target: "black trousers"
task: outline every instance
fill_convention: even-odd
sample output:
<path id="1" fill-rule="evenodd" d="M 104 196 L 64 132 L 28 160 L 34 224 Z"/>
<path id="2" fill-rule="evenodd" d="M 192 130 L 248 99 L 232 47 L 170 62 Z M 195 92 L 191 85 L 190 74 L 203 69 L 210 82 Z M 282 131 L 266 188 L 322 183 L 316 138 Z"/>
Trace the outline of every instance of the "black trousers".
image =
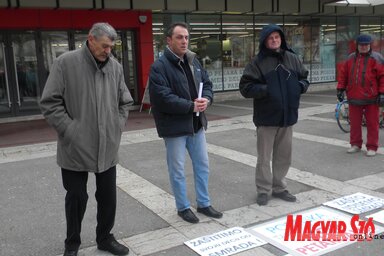
<path id="1" fill-rule="evenodd" d="M 88 172 L 83 172 L 73 171 L 62 168 L 62 175 L 63 185 L 67 192 L 65 199 L 65 209 L 67 225 L 67 236 L 65 240 L 65 248 L 71 250 L 78 249 L 81 243 L 80 232 L 81 234 L 81 225 L 86 209 L 88 198 L 87 190 Z M 111 231 L 114 225 L 116 209 L 116 166 L 115 166 L 102 173 L 95 173 L 96 179 L 96 191 L 95 196 L 97 203 L 97 216 L 96 241 L 98 244 L 111 237 L 110 231 Z"/>

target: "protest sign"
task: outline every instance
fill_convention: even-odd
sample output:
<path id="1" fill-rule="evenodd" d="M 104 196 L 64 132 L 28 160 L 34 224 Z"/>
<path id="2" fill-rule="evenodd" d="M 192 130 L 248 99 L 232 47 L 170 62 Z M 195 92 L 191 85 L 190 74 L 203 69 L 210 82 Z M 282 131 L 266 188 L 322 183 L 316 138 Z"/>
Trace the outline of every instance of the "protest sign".
<path id="1" fill-rule="evenodd" d="M 366 216 L 366 218 L 368 218 L 372 217 L 374 221 L 380 222 L 380 223 L 384 224 L 384 210 L 382 210 L 380 211 L 370 215 Z"/>
<path id="2" fill-rule="evenodd" d="M 380 207 L 384 206 L 384 199 L 372 196 L 365 194 L 359 192 L 351 195 L 345 196 L 322 204 L 324 205 L 344 211 L 353 214 L 359 214 L 363 213 L 380 208 Z"/>
<path id="3" fill-rule="evenodd" d="M 254 235 L 247 232 L 241 227 L 235 227 L 209 235 L 203 236 L 183 243 L 185 244 L 200 255 L 205 256 L 226 256 L 231 255 L 260 246 L 266 243 L 266 242 L 258 238 Z"/>
<path id="4" fill-rule="evenodd" d="M 354 232 L 351 226 L 351 220 L 352 216 L 330 208 L 322 207 L 318 207 L 316 208 L 296 213 L 295 214 L 297 220 L 300 215 L 303 222 L 310 222 L 315 230 L 307 230 L 305 226 L 295 223 L 295 227 L 291 231 L 290 235 L 297 235 L 286 240 L 287 221 L 288 217 L 286 216 L 248 228 L 246 230 L 286 252 L 294 256 L 314 256 L 321 255 L 348 245 L 356 241 L 357 240 L 350 239 Z M 376 225 L 376 234 L 384 231 L 382 227 Z M 321 239 L 313 239 L 316 236 Z M 342 234 L 337 232 L 342 230 Z M 334 228 L 331 227 L 335 223 Z M 324 229 L 327 232 L 323 233 Z M 335 226 L 336 224 L 341 226 Z"/>

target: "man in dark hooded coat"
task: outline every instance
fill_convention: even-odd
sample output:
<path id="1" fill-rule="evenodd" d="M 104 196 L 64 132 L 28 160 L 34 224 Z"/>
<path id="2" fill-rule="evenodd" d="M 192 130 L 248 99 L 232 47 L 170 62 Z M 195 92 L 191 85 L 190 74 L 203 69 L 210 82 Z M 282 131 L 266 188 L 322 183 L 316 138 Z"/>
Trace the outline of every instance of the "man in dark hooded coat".
<path id="1" fill-rule="evenodd" d="M 308 72 L 298 57 L 287 45 L 284 33 L 280 27 L 274 24 L 271 24 L 264 27 L 260 33 L 259 46 L 259 52 L 255 58 L 246 66 L 240 81 L 239 87 L 242 95 L 246 98 L 254 98 L 254 108 L 253 121 L 257 129 L 257 151 L 258 156 L 256 168 L 256 174 L 257 202 L 260 205 L 267 205 L 270 193 L 275 197 L 291 202 L 296 202 L 296 197 L 288 192 L 285 177 L 291 164 L 292 146 L 292 126 L 298 121 L 298 112 L 300 97 L 301 94 L 306 92 L 309 85 L 307 78 Z M 270 163 L 272 160 L 272 170 Z"/>

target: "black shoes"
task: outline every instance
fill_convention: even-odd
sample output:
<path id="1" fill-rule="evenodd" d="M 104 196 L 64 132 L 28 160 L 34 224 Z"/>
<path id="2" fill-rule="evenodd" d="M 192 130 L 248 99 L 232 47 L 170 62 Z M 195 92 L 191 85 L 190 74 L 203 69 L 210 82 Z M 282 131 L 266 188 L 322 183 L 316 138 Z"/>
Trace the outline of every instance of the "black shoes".
<path id="1" fill-rule="evenodd" d="M 129 249 L 125 246 L 116 241 L 117 240 L 113 237 L 110 238 L 97 245 L 97 247 L 99 250 L 106 251 L 114 255 L 126 255 L 129 253 Z"/>
<path id="2" fill-rule="evenodd" d="M 267 205 L 268 201 L 268 194 L 266 193 L 258 193 L 256 203 L 257 201 L 257 204 L 261 206 L 266 205 Z"/>
<path id="3" fill-rule="evenodd" d="M 209 217 L 216 218 L 220 218 L 224 215 L 220 212 L 219 212 L 212 207 L 213 206 L 207 206 L 209 207 L 197 208 L 197 212 L 201 213 Z M 199 220 L 196 216 L 192 211 L 192 210 L 188 208 L 188 209 L 182 211 L 178 211 L 178 215 L 184 220 L 191 223 L 198 223 L 199 221 Z"/>
<path id="4" fill-rule="evenodd" d="M 74 250 L 71 250 L 65 249 L 63 256 L 77 256 L 78 254 L 78 249 Z"/>
<path id="5" fill-rule="evenodd" d="M 215 210 L 212 206 L 207 206 L 209 207 L 197 208 L 197 212 L 201 213 L 209 217 L 216 218 L 220 218 L 224 215 L 222 213 Z"/>
<path id="6" fill-rule="evenodd" d="M 192 211 L 192 210 L 188 208 L 189 209 L 186 209 L 182 211 L 178 211 L 178 215 L 185 221 L 191 223 L 198 223 L 199 221 L 199 220 L 196 216 Z"/>
<path id="7" fill-rule="evenodd" d="M 289 191 L 285 190 L 284 191 L 279 193 L 273 192 L 272 191 L 272 196 L 279 198 L 285 201 L 292 202 L 296 202 L 296 197 L 288 192 Z"/>

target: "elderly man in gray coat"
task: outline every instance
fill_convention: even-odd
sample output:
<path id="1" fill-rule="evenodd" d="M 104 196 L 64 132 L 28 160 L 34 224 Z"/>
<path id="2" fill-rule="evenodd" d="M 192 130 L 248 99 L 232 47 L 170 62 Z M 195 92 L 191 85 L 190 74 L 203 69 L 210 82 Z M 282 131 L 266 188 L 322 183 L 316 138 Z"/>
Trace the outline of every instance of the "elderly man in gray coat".
<path id="1" fill-rule="evenodd" d="M 43 92 L 40 104 L 42 112 L 48 123 L 58 132 L 57 155 L 57 163 L 61 168 L 63 185 L 66 190 L 65 205 L 67 228 L 64 256 L 76 256 L 81 242 L 80 236 L 81 224 L 86 208 L 88 198 L 87 189 L 88 172 L 95 172 L 96 180 L 97 219 L 96 238 L 98 249 L 110 252 L 115 255 L 128 255 L 129 249 L 116 241 L 111 231 L 114 225 L 116 206 L 116 165 L 118 161 L 118 150 L 122 133 L 128 116 L 128 107 L 133 101 L 125 83 L 122 66 L 111 55 L 117 34 L 114 28 L 106 23 L 97 23 L 90 30 L 86 44 L 78 50 L 67 52 L 56 59 L 53 64 Z"/>

